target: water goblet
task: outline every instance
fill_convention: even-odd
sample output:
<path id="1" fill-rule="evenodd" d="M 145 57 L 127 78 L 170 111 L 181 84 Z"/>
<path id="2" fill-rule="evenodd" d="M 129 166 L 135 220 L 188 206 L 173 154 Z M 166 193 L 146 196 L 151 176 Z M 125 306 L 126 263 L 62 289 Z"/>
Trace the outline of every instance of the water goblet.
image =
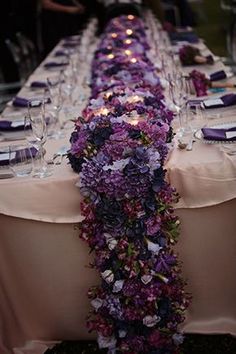
<path id="1" fill-rule="evenodd" d="M 9 148 L 9 164 L 10 168 L 15 176 L 18 177 L 25 177 L 30 175 L 32 171 L 33 168 L 32 151 L 28 144 L 22 144 L 20 145 L 10 145 Z"/>
<path id="2" fill-rule="evenodd" d="M 48 78 L 47 80 L 49 95 L 51 100 L 53 112 L 50 112 L 54 115 L 55 125 L 57 129 L 53 135 L 51 135 L 52 138 L 59 139 L 64 136 L 61 134 L 60 127 L 59 115 L 63 105 L 63 103 L 65 96 L 63 95 L 62 88 L 62 86 L 63 76 L 61 72 L 58 79 L 59 80 L 53 81 Z"/>
<path id="3" fill-rule="evenodd" d="M 34 160 L 34 166 L 33 177 L 42 178 L 50 176 L 52 173 L 51 169 L 48 166 L 44 158 L 44 154 L 45 152 L 44 147 L 47 137 L 47 125 L 45 117 L 45 103 L 46 102 L 42 101 L 40 107 L 35 108 L 30 101 L 28 107 L 28 112 L 25 117 L 25 131 L 26 139 L 31 145 L 37 149 L 37 153 Z"/>
<path id="4" fill-rule="evenodd" d="M 193 146 L 193 142 L 196 141 L 194 137 L 196 132 L 200 129 L 206 126 L 207 126 L 207 121 L 204 114 L 205 113 L 205 109 L 203 105 L 200 103 L 196 103 L 198 104 L 188 104 L 187 107 L 187 125 L 190 131 L 190 138 L 186 148 L 186 150 L 191 151 Z"/>
<path id="5" fill-rule="evenodd" d="M 176 72 L 173 80 L 172 78 L 169 83 L 170 95 L 172 101 L 175 107 L 177 118 L 178 116 L 178 121 L 179 127 L 177 130 L 177 136 L 182 137 L 185 131 L 184 117 L 186 113 L 186 105 L 188 98 L 188 91 L 185 79 L 182 75 L 183 74 Z"/>

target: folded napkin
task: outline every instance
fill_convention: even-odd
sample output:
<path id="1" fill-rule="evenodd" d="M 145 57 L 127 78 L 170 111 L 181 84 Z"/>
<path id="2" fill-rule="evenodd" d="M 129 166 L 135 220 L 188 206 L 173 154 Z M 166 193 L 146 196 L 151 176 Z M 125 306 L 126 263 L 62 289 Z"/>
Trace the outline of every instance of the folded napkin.
<path id="1" fill-rule="evenodd" d="M 222 80 L 226 78 L 227 78 L 227 76 L 224 70 L 220 70 L 220 71 L 215 72 L 211 74 L 210 75 L 210 80 L 213 81 L 217 81 Z"/>
<path id="2" fill-rule="evenodd" d="M 44 64 L 44 67 L 47 68 L 59 67 L 64 66 L 69 64 L 70 63 L 66 61 L 64 62 L 48 62 Z"/>
<path id="3" fill-rule="evenodd" d="M 232 94 L 227 94 L 216 99 L 210 99 L 203 101 L 204 105 L 206 109 L 214 108 L 218 108 L 231 106 L 236 104 L 236 94 L 230 93 Z"/>
<path id="4" fill-rule="evenodd" d="M 199 41 L 199 39 L 197 35 L 193 32 L 174 32 L 169 34 L 170 36 L 171 41 L 175 41 L 180 42 L 185 41 L 191 43 L 198 43 Z"/>
<path id="5" fill-rule="evenodd" d="M 9 165 L 9 152 L 0 151 L 0 166 L 5 166 Z M 33 158 L 36 156 L 38 150 L 34 147 L 30 147 L 30 148 L 26 150 L 26 157 L 30 157 L 29 149 L 31 152 L 31 154 Z M 19 153 L 16 153 L 16 157 L 15 157 L 17 161 L 19 158 Z"/>
<path id="6" fill-rule="evenodd" d="M 19 131 L 24 129 L 24 121 L 12 121 L 4 120 L 0 120 L 0 131 Z"/>
<path id="7" fill-rule="evenodd" d="M 64 50 L 57 50 L 54 54 L 56 57 L 61 56 L 68 56 L 68 52 Z"/>
<path id="8" fill-rule="evenodd" d="M 17 96 L 13 99 L 12 103 L 14 107 L 28 107 L 30 101 L 34 103 L 34 107 L 38 107 L 42 104 L 41 103 L 42 98 L 38 98 L 32 99 L 34 98 L 28 99 L 21 97 Z M 51 102 L 50 98 L 47 98 L 45 101 L 45 103 L 49 103 Z"/>
<path id="9" fill-rule="evenodd" d="M 228 140 L 235 141 L 236 139 L 236 124 L 235 127 L 229 128 L 230 129 L 216 128 L 201 128 L 204 139 L 214 141 L 221 141 Z"/>
<path id="10" fill-rule="evenodd" d="M 44 81 L 35 81 L 31 82 L 30 86 L 33 88 L 45 88 L 47 87 L 47 83 Z"/>

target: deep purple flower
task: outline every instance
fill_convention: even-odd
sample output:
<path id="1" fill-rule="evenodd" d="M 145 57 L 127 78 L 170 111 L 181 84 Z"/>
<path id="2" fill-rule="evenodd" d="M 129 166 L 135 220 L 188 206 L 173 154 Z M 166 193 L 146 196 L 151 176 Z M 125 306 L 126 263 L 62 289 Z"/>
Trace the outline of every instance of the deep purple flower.
<path id="1" fill-rule="evenodd" d="M 126 222 L 126 218 L 127 218 L 124 212 L 120 203 L 115 200 L 105 199 L 107 198 L 102 198 L 102 200 L 97 204 L 96 209 L 96 215 L 99 221 L 100 220 L 105 223 L 106 228 L 120 227 Z"/>

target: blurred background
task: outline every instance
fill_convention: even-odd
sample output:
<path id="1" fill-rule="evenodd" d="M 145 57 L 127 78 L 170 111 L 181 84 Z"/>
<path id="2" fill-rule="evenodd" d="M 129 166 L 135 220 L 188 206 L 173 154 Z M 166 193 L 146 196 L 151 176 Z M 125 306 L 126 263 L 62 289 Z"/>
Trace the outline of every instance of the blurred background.
<path id="1" fill-rule="evenodd" d="M 92 15 L 102 18 L 103 12 L 101 5 L 102 0 L 9 0 L 1 2 L 0 22 L 0 113 L 5 104 L 18 91 L 31 73 L 51 50 L 59 39 L 64 36 L 79 33 L 84 27 L 88 18 Z M 149 6 L 153 8 L 162 21 L 172 21 L 174 25 L 191 25 L 198 35 L 203 38 L 211 51 L 216 55 L 222 57 L 223 62 L 232 67 L 234 72 L 236 72 L 236 0 L 142 0 Z M 65 7 L 65 11 L 52 11 L 50 3 L 56 3 Z"/>

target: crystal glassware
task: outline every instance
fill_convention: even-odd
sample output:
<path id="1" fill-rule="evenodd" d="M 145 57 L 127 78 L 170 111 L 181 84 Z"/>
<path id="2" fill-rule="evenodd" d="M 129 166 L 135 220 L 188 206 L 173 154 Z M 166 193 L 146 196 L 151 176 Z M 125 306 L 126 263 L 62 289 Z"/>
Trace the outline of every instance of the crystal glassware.
<path id="1" fill-rule="evenodd" d="M 28 144 L 21 144 L 19 145 L 10 145 L 9 148 L 9 165 L 12 171 L 16 177 L 25 177 L 30 175 L 32 171 L 33 167 L 32 155 L 32 151 Z"/>
<path id="2" fill-rule="evenodd" d="M 45 151 L 44 149 L 44 145 L 46 141 L 47 137 L 47 125 L 45 117 L 45 103 L 42 99 L 40 106 L 36 107 L 34 106 L 34 102 L 30 100 L 28 107 L 28 112 L 25 117 L 25 133 L 26 139 L 29 143 L 29 144 L 37 149 L 37 153 L 35 157 L 34 162 L 33 177 L 42 178 L 48 177 L 52 174 L 52 170 L 48 166 L 44 158 Z"/>

